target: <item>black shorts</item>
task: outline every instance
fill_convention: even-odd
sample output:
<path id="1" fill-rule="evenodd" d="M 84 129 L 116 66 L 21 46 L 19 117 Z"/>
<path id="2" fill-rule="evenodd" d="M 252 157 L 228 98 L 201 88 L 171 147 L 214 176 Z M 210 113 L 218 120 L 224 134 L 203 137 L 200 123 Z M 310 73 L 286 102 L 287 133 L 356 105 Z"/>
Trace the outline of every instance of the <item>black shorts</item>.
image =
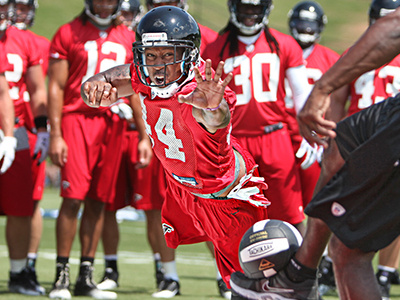
<path id="1" fill-rule="evenodd" d="M 337 134 L 336 141 L 340 152 L 345 161 L 344 165 L 320 192 L 315 195 L 305 211 L 309 216 L 322 219 L 330 228 L 335 235 L 349 248 L 358 248 L 365 252 L 376 251 L 389 245 L 400 233 L 400 166 L 399 162 L 400 154 L 400 94 L 393 98 L 389 98 L 383 102 L 374 105 L 339 122 L 336 130 Z"/>

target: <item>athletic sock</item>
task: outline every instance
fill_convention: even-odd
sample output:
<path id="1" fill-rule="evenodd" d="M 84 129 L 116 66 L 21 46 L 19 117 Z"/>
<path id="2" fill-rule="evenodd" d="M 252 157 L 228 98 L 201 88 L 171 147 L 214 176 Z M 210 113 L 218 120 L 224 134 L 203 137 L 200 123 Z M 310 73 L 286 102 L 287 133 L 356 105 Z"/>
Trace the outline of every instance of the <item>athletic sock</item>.
<path id="1" fill-rule="evenodd" d="M 291 281 L 296 282 L 302 282 L 308 279 L 315 279 L 316 277 L 317 269 L 312 269 L 303 265 L 294 257 L 293 256 L 285 270 L 287 276 Z"/>
<path id="2" fill-rule="evenodd" d="M 163 268 L 165 272 L 164 275 L 165 279 L 171 279 L 177 281 L 179 281 L 179 278 L 177 272 L 176 266 L 176 262 L 174 261 L 170 261 L 172 262 L 162 262 L 162 268 Z"/>

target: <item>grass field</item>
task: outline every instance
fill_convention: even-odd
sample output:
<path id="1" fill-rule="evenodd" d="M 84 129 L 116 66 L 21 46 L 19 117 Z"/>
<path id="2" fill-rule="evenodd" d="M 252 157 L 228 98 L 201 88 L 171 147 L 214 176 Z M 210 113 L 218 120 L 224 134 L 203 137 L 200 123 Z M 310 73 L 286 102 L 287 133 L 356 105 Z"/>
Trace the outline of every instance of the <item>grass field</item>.
<path id="1" fill-rule="evenodd" d="M 118 293 L 118 299 L 155 299 L 150 296 L 155 289 L 152 258 L 145 234 L 145 225 L 144 221 L 132 222 L 125 221 L 120 224 L 121 238 L 119 250 L 120 286 Z M 367 27 L 367 14 L 370 0 L 320 0 L 329 21 L 320 43 L 340 53 L 352 44 Z M 177 251 L 178 272 L 181 280 L 181 288 L 182 296 L 177 298 L 181 300 L 200 299 L 221 299 L 218 295 L 216 286 L 214 266 L 210 255 L 204 244 L 180 246 Z M 84 0 L 40 0 L 33 31 L 50 39 L 61 25 L 67 22 L 80 13 L 83 7 Z M 43 235 L 37 268 L 39 279 L 44 287 L 49 290 L 54 279 L 55 265 L 55 219 L 45 219 Z M 221 29 L 227 22 L 229 16 L 225 0 L 189 0 L 189 12 L 201 23 L 217 31 Z M 7 293 L 7 285 L 9 264 L 4 235 L 5 218 L 0 218 L 0 270 L 0 299 L 28 299 L 28 297 Z M 274 1 L 274 8 L 270 17 L 270 26 L 287 33 L 287 12 L 299 1 L 293 0 Z M 57 209 L 60 203 L 60 199 L 57 190 L 47 189 L 41 207 L 49 209 Z M 77 275 L 79 256 L 79 241 L 76 239 L 71 257 L 71 278 L 73 283 Z M 99 280 L 103 271 L 102 249 L 100 245 L 95 266 L 95 279 Z M 391 299 L 400 299 L 400 286 L 393 286 Z M 338 298 L 334 292 L 323 298 L 329 300 Z M 46 299 L 46 297 L 37 297 L 34 299 Z"/>
<path id="2" fill-rule="evenodd" d="M 154 269 L 151 252 L 146 239 L 145 222 L 141 221 L 132 222 L 124 220 L 120 225 L 121 241 L 120 239 L 119 254 L 120 286 L 118 290 L 118 298 L 123 300 L 138 299 L 142 300 L 153 299 L 151 295 L 155 290 Z M 176 300 L 201 300 L 220 299 L 216 286 L 214 265 L 209 252 L 204 244 L 179 246 L 177 250 L 177 266 L 181 284 L 181 295 Z M 37 265 L 37 271 L 40 282 L 49 292 L 55 275 L 55 220 L 45 218 L 43 234 Z M 4 235 L 5 218 L 0 218 L 0 271 L 0 296 L 0 300 L 14 300 L 27 299 L 32 297 L 8 293 L 7 285 L 9 265 Z M 57 209 L 60 203 L 57 189 L 46 189 L 45 196 L 41 203 L 41 207 L 47 209 Z M 76 238 L 70 260 L 71 268 L 71 279 L 74 284 L 77 275 L 79 259 L 79 242 Z M 96 256 L 94 278 L 97 282 L 101 277 L 104 269 L 102 248 L 100 245 Z M 392 286 L 392 300 L 400 300 L 400 286 Z M 324 300 L 334 300 L 338 299 L 336 292 L 331 292 L 323 297 Z M 48 299 L 44 295 L 34 299 Z M 77 299 L 86 297 L 73 297 Z"/>

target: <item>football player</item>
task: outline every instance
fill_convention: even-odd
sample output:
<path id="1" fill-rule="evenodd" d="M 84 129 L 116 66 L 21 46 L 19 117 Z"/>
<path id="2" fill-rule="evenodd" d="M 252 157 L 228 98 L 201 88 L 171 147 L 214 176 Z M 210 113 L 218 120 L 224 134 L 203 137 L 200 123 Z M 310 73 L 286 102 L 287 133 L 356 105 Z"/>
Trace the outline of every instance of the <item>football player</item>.
<path id="1" fill-rule="evenodd" d="M 333 93 L 331 97 L 331 110 L 327 113 L 326 118 L 337 122 L 343 118 L 358 112 L 376 103 L 378 103 L 389 97 L 393 97 L 399 92 L 400 84 L 400 54 L 383 66 L 363 74 L 354 80 L 349 84 L 342 87 Z M 383 299 L 389 299 L 391 284 L 391 280 L 397 278 L 396 273 L 399 264 L 400 248 L 400 239 L 397 239 L 388 247 L 379 252 L 378 271 L 376 275 L 379 284 Z M 399 0 L 392 1 L 382 0 L 372 0 L 369 10 L 369 24 L 372 25 L 380 18 L 394 11 L 400 4 Z"/>
<path id="2" fill-rule="evenodd" d="M 231 272 L 240 269 L 237 250 L 242 235 L 255 221 L 267 218 L 265 206 L 269 203 L 260 191 L 267 186 L 260 178 L 254 176 L 256 171 L 254 161 L 230 134 L 231 128 L 230 122 L 235 102 L 235 95 L 226 87 L 233 76 L 229 75 L 224 80 L 220 80 L 223 67 L 222 61 L 214 73 L 211 68 L 211 61 L 205 62 L 199 59 L 200 45 L 200 30 L 195 20 L 184 10 L 171 6 L 153 8 L 143 17 L 138 26 L 134 51 L 134 63 L 130 65 L 123 65 L 95 75 L 82 85 L 82 97 L 91 106 L 108 105 L 116 101 L 118 97 L 138 92 L 148 135 L 152 142 L 154 152 L 164 167 L 168 183 L 165 201 L 162 208 L 162 223 L 166 240 L 169 247 L 175 248 L 179 245 L 210 241 L 214 244 L 217 264 L 224 280 L 228 285 Z M 172 279 L 166 284 L 178 286 L 180 284 Z"/>
<path id="3" fill-rule="evenodd" d="M 105 269 L 104 274 L 97 288 L 101 290 L 115 290 L 119 285 L 119 276 L 117 258 L 117 254 L 119 239 L 119 230 L 116 215 L 117 210 L 129 205 L 132 199 L 136 199 L 136 194 L 142 185 L 139 179 L 138 169 L 147 166 L 148 160 L 147 155 L 152 155 L 151 145 L 147 136 L 141 115 L 141 111 L 137 109 L 133 111 L 130 105 L 135 105 L 136 102 L 132 102 L 133 99 L 121 98 L 118 102 L 110 108 L 110 111 L 120 118 L 125 121 L 124 130 L 119 133 L 123 135 L 121 151 L 120 156 L 119 169 L 118 174 L 109 185 L 115 187 L 110 192 L 108 196 L 113 200 L 106 204 L 105 208 L 104 223 L 102 235 L 102 242 L 104 251 L 105 265 Z M 121 21 L 128 29 L 134 40 L 136 27 L 143 13 L 143 7 L 138 0 L 124 0 L 121 5 L 121 13 L 119 17 Z M 153 210 L 147 211 L 150 207 L 146 207 L 147 200 L 143 200 L 144 206 L 138 208 L 146 211 L 146 219 L 148 226 L 156 226 L 160 221 L 153 220 L 150 215 Z M 155 193 L 160 190 L 156 185 L 152 190 Z M 161 225 L 159 225 L 159 232 L 161 232 L 161 237 L 164 241 Z M 161 211 L 162 200 L 160 200 L 157 208 Z M 153 183 L 157 183 L 157 180 L 149 176 Z M 107 167 L 104 172 L 108 172 Z M 161 220 L 161 214 L 158 218 Z M 161 191 L 166 191 L 161 188 Z"/>
<path id="4" fill-rule="evenodd" d="M 42 198 L 44 189 L 45 179 L 46 160 L 49 144 L 49 133 L 46 127 L 37 132 L 28 131 L 29 142 L 32 156 L 38 158 L 33 161 L 32 167 L 34 186 L 33 193 L 34 207 L 34 211 L 32 219 L 31 234 L 31 238 L 28 255 L 28 264 L 32 271 L 33 277 L 37 279 L 36 272 L 36 260 L 42 232 L 42 217 L 39 202 Z M 12 25 L 22 30 L 27 30 L 34 24 L 34 20 L 38 4 L 37 0 L 13 0 L 14 4 L 14 8 L 13 21 Z M 29 30 L 36 40 L 37 46 L 41 54 L 43 75 L 46 77 L 47 73 L 50 41 L 46 38 L 38 35 Z M 31 111 L 31 103 L 29 94 L 27 91 L 24 95 L 28 111 Z M 44 288 L 39 286 L 43 295 L 45 292 Z M 33 116 L 31 116 L 31 125 L 34 124 Z M 46 105 L 47 107 L 47 98 Z"/>
<path id="5" fill-rule="evenodd" d="M 285 83 L 283 79 L 287 78 L 292 91 L 296 109 L 300 109 L 308 94 L 309 90 L 301 49 L 294 39 L 290 36 L 268 27 L 268 19 L 272 6 L 272 0 L 247 1 L 243 0 L 228 0 L 230 15 L 229 22 L 215 41 L 207 46 L 203 54 L 203 58 L 211 58 L 215 68 L 220 60 L 225 61 L 223 78 L 232 72 L 234 78 L 229 85 L 236 94 L 238 99 L 235 113 L 232 117 L 233 128 L 232 133 L 253 156 L 259 166 L 260 175 L 266 179 L 270 189 L 265 191 L 265 195 L 272 203 L 268 210 L 269 217 L 285 221 L 296 226 L 300 233 L 304 231 L 304 217 L 299 174 L 297 169 L 287 122 L 288 116 L 285 107 Z"/>
<path id="6" fill-rule="evenodd" d="M 118 296 L 113 292 L 99 290 L 92 279 L 94 258 L 103 226 L 104 205 L 113 199 L 108 196 L 112 194 L 112 183 L 118 175 L 119 155 L 109 155 L 121 152 L 124 121 L 112 113 L 109 108 L 93 109 L 84 104 L 80 96 L 80 84 L 97 72 L 132 61 L 131 47 L 133 40 L 131 32 L 118 19 L 122 0 L 85 0 L 83 12 L 69 23 L 63 25 L 58 29 L 51 42 L 49 68 L 49 118 L 51 127 L 49 155 L 53 163 L 61 168 L 61 191 L 62 201 L 57 220 L 56 234 L 57 242 L 56 277 L 49 298 L 71 299 L 69 271 L 69 258 L 78 223 L 78 213 L 82 204 L 84 205 L 80 226 L 81 260 L 78 278 L 74 287 L 74 295 L 106 299 L 114 299 Z"/>
<path id="7" fill-rule="evenodd" d="M 12 217 L 19 221 L 11 227 L 19 226 L 20 232 L 13 233 L 18 239 L 17 245 L 9 239 L 8 244 L 10 248 L 11 267 L 9 285 L 9 291 L 31 295 L 37 295 L 44 294 L 44 288 L 39 285 L 34 271 L 26 266 L 26 261 L 30 238 L 31 218 L 33 213 L 34 201 L 32 200 L 34 175 L 31 169 L 32 165 L 40 164 L 46 156 L 48 142 L 47 129 L 47 93 L 41 64 L 42 58 L 33 34 L 29 32 L 20 30 L 10 25 L 13 20 L 14 12 L 14 1 L 3 1 L 0 6 L 2 19 L 0 27 L 1 43 L 6 57 L 8 66 L 6 74 L 6 78 L 10 89 L 10 96 L 14 103 L 15 115 L 15 136 L 18 140 L 14 165 L 16 167 L 2 176 L 3 192 L 1 198 L 4 202 L 1 209 L 4 214 L 9 215 L 8 222 L 13 223 Z M 29 132 L 36 132 L 38 136 L 37 141 L 33 140 L 29 148 Z M 33 161 L 29 153 L 31 147 L 32 154 L 40 152 L 38 160 Z M 15 194 L 15 189 L 21 191 L 21 182 L 25 183 L 24 193 L 19 192 Z M 27 105 L 25 96 L 28 92 L 30 96 L 29 108 Z M 11 203 L 18 203 L 18 208 L 13 208 Z M 25 199 L 26 195 L 30 200 Z"/>
<path id="8" fill-rule="evenodd" d="M 326 148 L 322 162 L 321 175 L 316 188 L 316 192 L 306 209 L 308 216 L 307 231 L 302 244 L 286 268 L 273 277 L 260 280 L 251 280 L 238 273 L 231 276 L 233 290 L 239 292 L 246 300 L 250 294 L 252 299 L 280 298 L 301 299 L 318 299 L 315 291 L 316 269 L 322 254 L 329 241 L 335 273 L 335 277 L 340 299 L 382 299 L 372 265 L 372 259 L 377 251 L 386 247 L 399 236 L 400 221 L 399 214 L 399 160 L 400 144 L 398 131 L 400 122 L 399 107 L 400 94 L 370 106 L 336 123 L 323 117 L 330 108 L 330 95 L 341 87 L 350 83 L 366 72 L 378 68 L 394 59 L 399 54 L 400 44 L 400 7 L 373 23 L 360 38 L 316 83 L 302 110 L 298 114 L 300 133 L 312 144 L 322 145 Z M 353 284 L 356 277 L 358 284 Z"/>
<path id="9" fill-rule="evenodd" d="M 340 55 L 319 43 L 323 31 L 327 22 L 327 17 L 324 12 L 322 7 L 317 2 L 311 1 L 303 1 L 296 4 L 289 12 L 288 16 L 289 18 L 288 23 L 290 32 L 303 50 L 303 57 L 305 61 L 307 75 L 309 84 L 313 86 L 316 81 L 337 61 Z M 315 160 L 310 156 L 305 158 L 298 158 L 299 154 L 310 146 L 306 140 L 302 138 L 299 132 L 297 121 L 291 98 L 286 97 L 286 107 L 291 119 L 290 125 L 292 141 L 295 153 L 297 153 L 296 160 L 300 175 L 303 204 L 305 208 L 311 200 L 320 172 L 320 157 L 323 150 L 322 147 L 313 146 L 315 154 L 319 156 L 319 159 Z M 325 294 L 328 290 L 335 287 L 334 277 L 331 260 L 327 254 L 323 256 L 320 267 L 319 290 L 321 295 Z M 291 94 L 290 88 L 287 92 L 287 97 Z"/>

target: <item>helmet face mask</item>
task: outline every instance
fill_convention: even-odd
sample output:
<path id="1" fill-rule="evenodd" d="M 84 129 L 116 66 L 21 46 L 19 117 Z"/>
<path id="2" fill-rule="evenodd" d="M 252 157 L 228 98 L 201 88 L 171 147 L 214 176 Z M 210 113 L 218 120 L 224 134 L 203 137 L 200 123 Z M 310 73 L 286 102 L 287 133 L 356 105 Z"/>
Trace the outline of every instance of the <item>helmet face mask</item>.
<path id="1" fill-rule="evenodd" d="M 13 0 L 14 4 L 14 6 L 13 25 L 22 30 L 25 30 L 30 27 L 33 26 L 36 10 L 38 8 L 38 4 L 37 0 Z"/>
<path id="2" fill-rule="evenodd" d="M 0 31 L 5 31 L 10 24 L 11 24 L 14 17 L 14 8 L 13 4 L 11 0 L 0 0 Z"/>
<path id="3" fill-rule="evenodd" d="M 373 0 L 370 6 L 369 11 L 369 24 L 371 25 L 377 21 L 378 19 L 392 12 L 399 6 L 400 6 L 400 0 Z"/>
<path id="4" fill-rule="evenodd" d="M 111 24 L 113 20 L 117 18 L 120 12 L 120 11 L 122 0 L 115 0 L 115 3 L 109 4 L 97 4 L 97 0 L 85 0 L 85 12 L 90 19 L 91 19 L 97 24 L 101 26 L 107 26 Z M 108 16 L 102 16 L 102 12 L 108 10 L 111 12 Z M 110 0 L 109 2 L 113 1 L 114 0 Z"/>
<path id="5" fill-rule="evenodd" d="M 327 18 L 321 6 L 317 2 L 311 1 L 304 1 L 297 4 L 294 8 L 290 10 L 289 15 L 289 26 L 291 35 L 292 35 L 301 47 L 302 49 L 306 49 L 314 44 L 319 41 L 320 35 L 324 29 L 327 22 Z"/>
<path id="6" fill-rule="evenodd" d="M 230 13 L 230 21 L 239 29 L 242 34 L 247 35 L 253 35 L 259 32 L 268 23 L 268 19 L 270 12 L 273 7 L 272 4 L 272 0 L 228 0 L 228 5 Z"/>
<path id="7" fill-rule="evenodd" d="M 143 16 L 144 12 L 142 5 L 141 5 L 139 0 L 123 0 L 121 4 L 121 9 L 120 13 L 122 21 L 130 30 L 133 30 L 138 24 L 140 20 Z"/>
<path id="8" fill-rule="evenodd" d="M 136 31 L 136 41 L 133 45 L 134 61 L 135 70 L 141 83 L 150 87 L 163 89 L 171 86 L 178 87 L 184 82 L 193 78 L 193 67 L 198 64 L 201 35 L 197 22 L 185 10 L 171 6 L 162 6 L 149 11 L 140 21 Z M 152 57 L 163 51 L 168 52 L 167 59 L 163 58 L 152 61 Z M 158 69 L 159 78 L 155 79 L 150 70 Z M 172 76 L 174 68 L 178 70 L 179 76 Z"/>
<path id="9" fill-rule="evenodd" d="M 163 6 L 167 5 L 174 6 L 187 10 L 188 10 L 188 7 L 187 0 L 146 0 L 147 9 L 150 10 L 156 7 Z"/>

